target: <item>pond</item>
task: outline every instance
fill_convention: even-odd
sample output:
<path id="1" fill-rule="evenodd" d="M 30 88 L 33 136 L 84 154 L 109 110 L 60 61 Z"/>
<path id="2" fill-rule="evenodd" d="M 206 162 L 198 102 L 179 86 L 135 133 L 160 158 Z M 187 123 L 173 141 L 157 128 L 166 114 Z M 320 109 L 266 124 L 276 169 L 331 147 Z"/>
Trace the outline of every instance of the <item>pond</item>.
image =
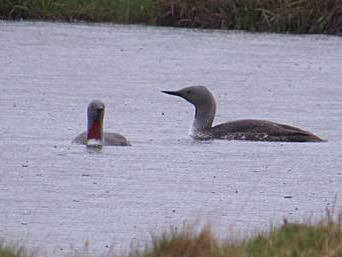
<path id="1" fill-rule="evenodd" d="M 0 22 L 0 135 L 1 139 L 0 200 L 0 233 L 6 240 L 22 244 L 45 254 L 59 256 L 85 251 L 95 254 L 104 254 L 110 251 L 117 253 L 128 250 L 130 245 L 145 246 L 154 233 L 158 234 L 170 227 L 182 228 L 185 224 L 211 224 L 216 234 L 222 238 L 246 236 L 282 223 L 284 218 L 294 221 L 315 220 L 324 216 L 326 207 L 340 210 L 342 189 L 341 131 L 342 125 L 342 38 L 322 35 L 292 35 L 210 30 L 198 30 L 103 24 L 75 24 L 36 22 Z M 310 131 L 327 140 L 327 143 L 282 143 L 214 140 L 202 142 L 193 141 L 188 135 L 194 112 L 193 107 L 182 99 L 161 94 L 160 90 L 176 90 L 189 85 L 207 85 L 217 99 L 217 114 L 214 123 L 247 118 L 264 119 L 296 126 Z M 86 108 L 91 99 L 100 99 L 106 104 L 105 131 L 116 132 L 126 136 L 132 143 L 132 147 L 104 147 L 99 150 L 88 149 L 84 146 L 71 144 L 72 139 L 86 129 Z"/>

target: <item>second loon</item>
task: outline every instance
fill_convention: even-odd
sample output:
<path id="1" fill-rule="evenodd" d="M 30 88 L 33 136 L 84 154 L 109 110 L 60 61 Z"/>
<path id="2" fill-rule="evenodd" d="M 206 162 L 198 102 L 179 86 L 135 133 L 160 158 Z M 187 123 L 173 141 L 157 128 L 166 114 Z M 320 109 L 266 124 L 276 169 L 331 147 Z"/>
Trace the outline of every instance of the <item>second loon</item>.
<path id="1" fill-rule="evenodd" d="M 195 106 L 195 118 L 192 125 L 190 134 L 193 138 L 202 140 L 213 139 L 240 140 L 265 141 L 294 142 L 324 142 L 324 140 L 309 132 L 296 127 L 263 120 L 248 119 L 242 120 L 238 120 L 220 124 L 213 127 L 212 125 L 216 111 L 216 102 L 214 97 L 210 91 L 204 86 L 191 86 L 175 91 L 161 91 L 164 93 L 181 97 L 191 103 Z"/>
<path id="2" fill-rule="evenodd" d="M 87 123 L 88 121 L 87 131 L 80 134 L 73 140 L 73 143 L 86 145 L 89 146 L 103 146 L 101 145 L 110 146 L 131 146 L 130 142 L 123 136 L 117 133 L 113 133 L 103 132 L 103 123 L 104 117 L 105 107 L 104 103 L 98 100 L 94 100 L 89 103 L 87 110 Z"/>

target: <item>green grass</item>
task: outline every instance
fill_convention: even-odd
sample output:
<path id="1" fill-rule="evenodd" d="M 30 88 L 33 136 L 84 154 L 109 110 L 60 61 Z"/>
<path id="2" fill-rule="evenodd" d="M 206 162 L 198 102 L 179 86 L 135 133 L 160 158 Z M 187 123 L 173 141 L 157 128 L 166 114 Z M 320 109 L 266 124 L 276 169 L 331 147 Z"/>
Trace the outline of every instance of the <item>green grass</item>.
<path id="1" fill-rule="evenodd" d="M 247 244 L 247 252 L 252 256 L 262 256 L 266 257 L 270 256 L 306 256 L 310 257 L 333 256 L 342 256 L 342 238 L 341 227 L 334 224 L 322 224 L 314 226 L 295 224 L 289 224 L 284 226 L 279 230 L 275 230 L 268 235 L 258 236 Z"/>
<path id="2" fill-rule="evenodd" d="M 327 221 L 323 221 L 316 224 L 310 224 L 288 223 L 286 220 L 281 227 L 274 229 L 270 232 L 260 233 L 252 238 L 243 240 L 231 240 L 221 241 L 216 238 L 209 227 L 205 227 L 201 231 L 197 232 L 193 229 L 185 228 L 181 231 L 173 230 L 163 233 L 159 236 L 153 236 L 151 245 L 144 250 L 133 249 L 128 254 L 129 257 L 247 257 L 298 257 L 319 257 L 326 256 L 335 257 L 342 256 L 342 236 L 341 217 L 337 223 L 329 216 Z M 0 245 L 0 257 L 25 257 L 34 256 L 34 254 L 30 254 L 22 248 L 17 248 L 5 247 Z"/>
<path id="3" fill-rule="evenodd" d="M 4 243 L 0 243 L 0 257 L 34 257 L 34 255 L 33 254 L 29 254 L 27 250 L 23 247 L 6 246 Z"/>
<path id="4" fill-rule="evenodd" d="M 127 23 L 139 23 L 154 24 L 156 7 L 154 0 L 0 0 L 0 16 L 4 19 L 32 19 L 72 21 L 108 22 Z"/>
<path id="5" fill-rule="evenodd" d="M 342 34 L 342 0 L 337 0 L 0 0 L 0 19 L 26 19 L 76 21 L 112 22 L 117 23 L 140 23 L 154 25 L 163 25 L 181 27 L 215 28 L 222 29 L 235 29 L 253 31 L 288 32 L 297 33 L 313 33 Z"/>

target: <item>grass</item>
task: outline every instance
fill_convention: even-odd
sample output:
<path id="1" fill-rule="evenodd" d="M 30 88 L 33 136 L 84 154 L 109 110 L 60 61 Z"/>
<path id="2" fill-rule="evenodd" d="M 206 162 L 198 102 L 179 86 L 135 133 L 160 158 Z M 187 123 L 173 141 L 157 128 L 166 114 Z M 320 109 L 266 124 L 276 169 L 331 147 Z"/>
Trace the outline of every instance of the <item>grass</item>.
<path id="1" fill-rule="evenodd" d="M 342 256 L 342 238 L 341 227 L 334 224 L 321 224 L 314 226 L 295 224 L 287 224 L 280 229 L 272 232 L 268 235 L 260 235 L 246 245 L 249 256 L 262 256 L 266 257 L 270 256 L 308 256 L 312 257 L 331 256 Z"/>
<path id="2" fill-rule="evenodd" d="M 34 255 L 29 253 L 28 252 L 24 247 L 19 247 L 7 246 L 3 243 L 1 243 L 0 246 L 0 257 L 34 257 Z"/>
<path id="3" fill-rule="evenodd" d="M 256 31 L 289 32 L 300 33 L 318 33 L 337 34 L 342 33 L 342 0 L 208 0 L 160 0 L 159 11 L 163 16 L 159 18 L 164 24 L 176 26 L 210 28 L 233 29 Z"/>
<path id="4" fill-rule="evenodd" d="M 75 21 L 86 21 L 124 23 L 140 23 L 152 25 L 163 25 L 167 26 L 226 29 L 235 29 L 253 31 L 287 32 L 298 33 L 313 33 L 342 34 L 342 0 L 336 0 L 0 0 L 0 19 L 23 19 Z"/>
<path id="5" fill-rule="evenodd" d="M 328 219 L 317 224 L 308 224 L 290 223 L 285 220 L 282 226 L 267 233 L 260 233 L 251 239 L 219 241 L 212 232 L 209 226 L 196 233 L 193 229 L 185 228 L 181 231 L 173 230 L 164 233 L 160 236 L 152 236 L 152 245 L 143 250 L 133 249 L 128 254 L 129 257 L 247 257 L 298 257 L 319 257 L 326 256 L 335 257 L 342 256 L 342 236 L 341 215 L 336 222 L 328 215 Z M 30 254 L 23 248 L 13 248 L 0 245 L 0 257 L 34 257 L 34 254 Z"/>
<path id="6" fill-rule="evenodd" d="M 105 22 L 128 23 L 140 23 L 153 24 L 155 20 L 155 0 L 0 0 L 0 17 L 4 19 L 22 19 L 55 20 L 67 21 L 71 22 L 76 21 Z"/>

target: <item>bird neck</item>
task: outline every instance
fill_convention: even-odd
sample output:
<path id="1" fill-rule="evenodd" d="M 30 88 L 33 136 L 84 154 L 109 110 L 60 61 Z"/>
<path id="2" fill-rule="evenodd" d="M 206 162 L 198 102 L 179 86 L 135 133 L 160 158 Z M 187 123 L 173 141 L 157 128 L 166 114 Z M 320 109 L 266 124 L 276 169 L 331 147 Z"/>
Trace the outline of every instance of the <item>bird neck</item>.
<path id="1" fill-rule="evenodd" d="M 192 127 L 191 135 L 195 136 L 196 137 L 207 129 L 212 127 L 212 126 L 216 111 L 216 104 L 214 99 L 212 99 L 212 100 L 200 105 L 196 106 L 195 118 L 193 122 Z"/>
<path id="2" fill-rule="evenodd" d="M 103 142 L 103 119 L 99 119 L 95 120 L 92 120 L 88 121 L 87 139 L 88 143 L 91 140 Z"/>

